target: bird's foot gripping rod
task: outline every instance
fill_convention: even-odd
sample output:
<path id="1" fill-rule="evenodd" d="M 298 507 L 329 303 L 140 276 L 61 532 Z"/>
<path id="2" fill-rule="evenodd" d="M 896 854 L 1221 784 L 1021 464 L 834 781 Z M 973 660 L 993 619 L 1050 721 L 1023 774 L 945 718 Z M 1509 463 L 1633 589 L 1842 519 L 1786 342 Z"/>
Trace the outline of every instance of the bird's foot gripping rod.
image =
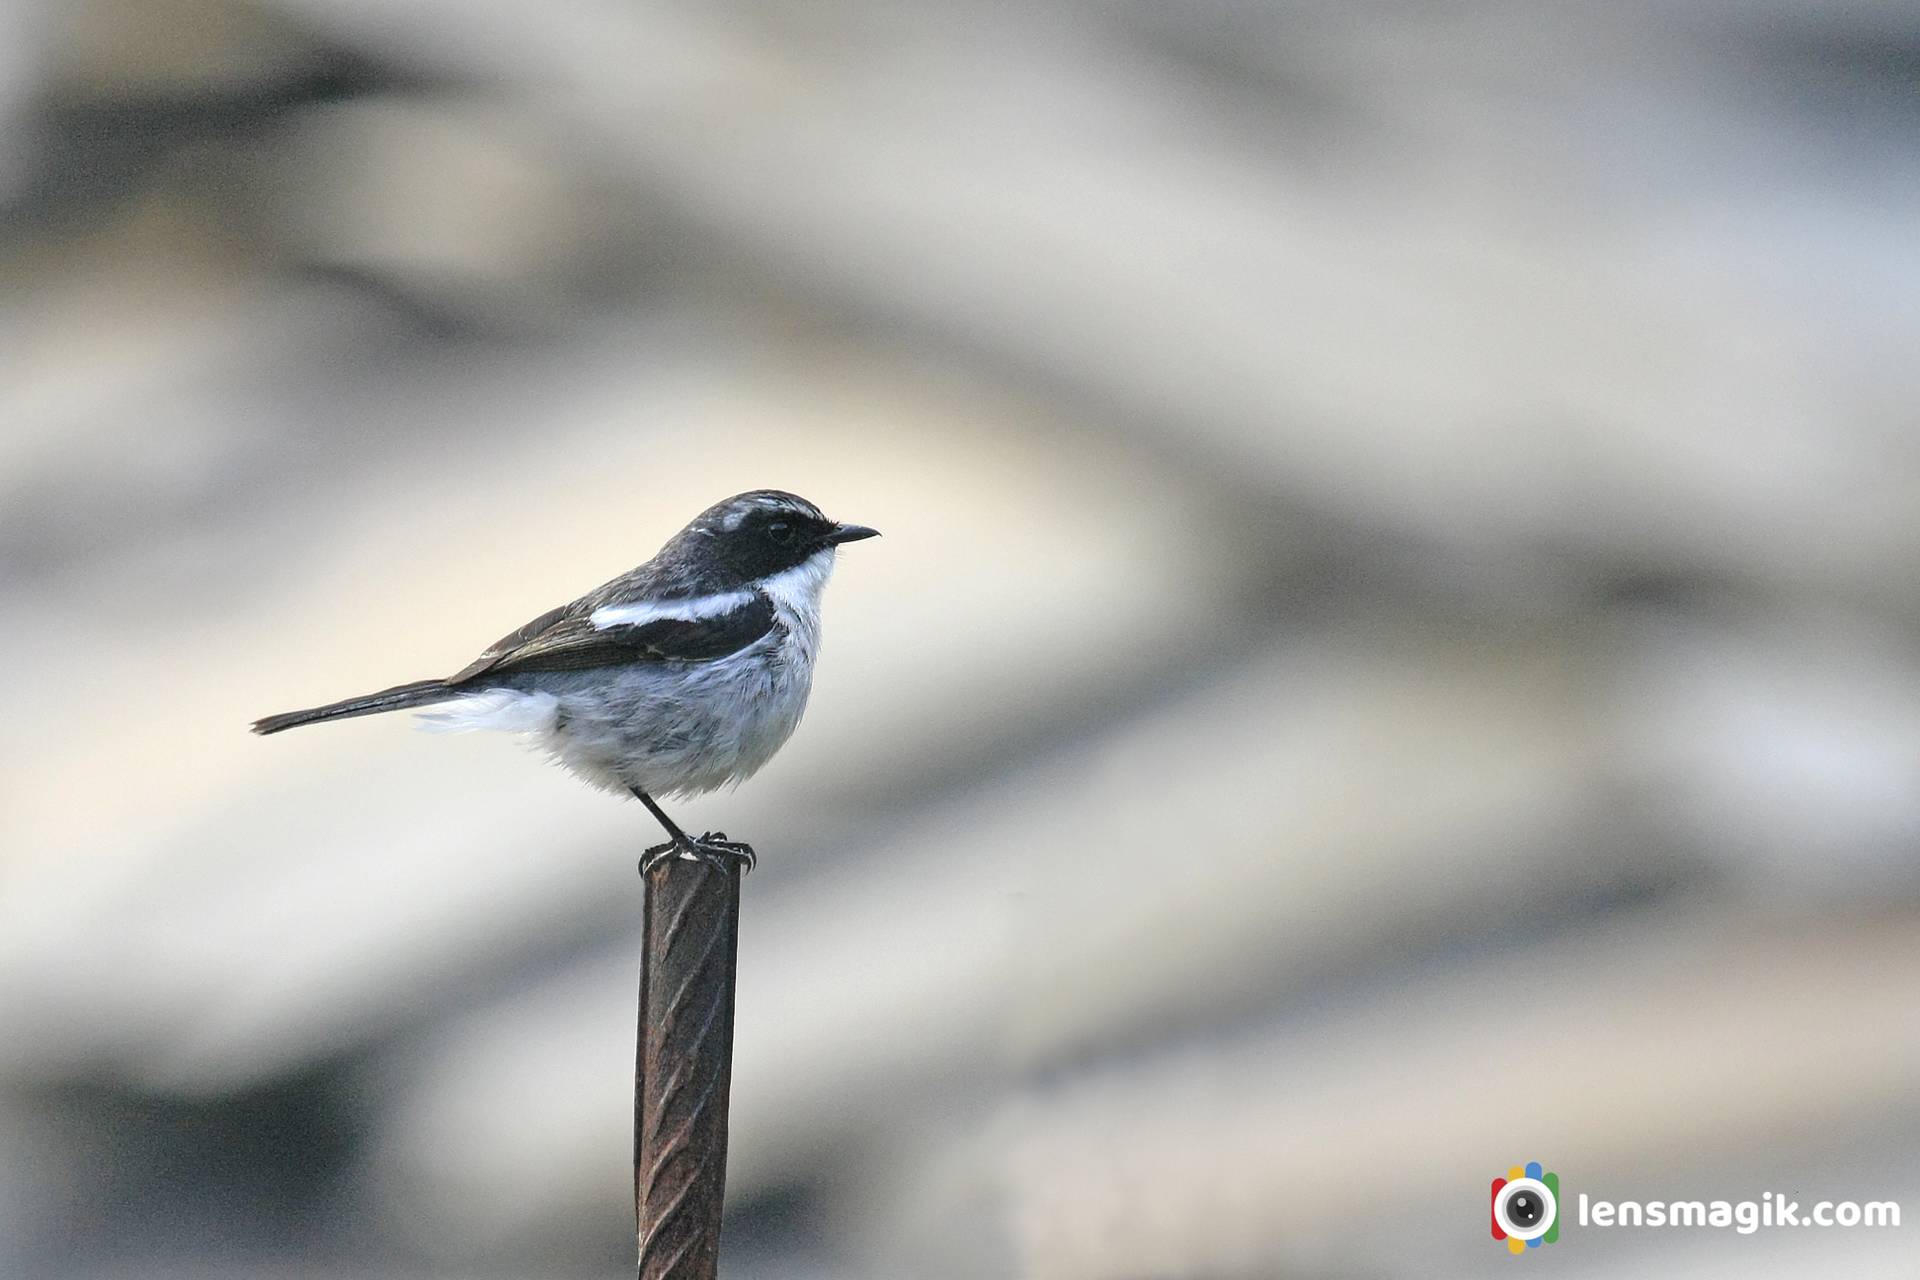
<path id="1" fill-rule="evenodd" d="M 723 831 L 710 831 L 696 839 L 690 836 L 671 820 L 651 797 L 639 787 L 630 787 L 631 793 L 643 803 L 670 836 L 667 842 L 646 848 L 638 869 L 643 877 L 663 861 L 676 857 L 699 861 L 724 874 L 736 871 L 743 875 L 751 871 L 757 863 L 757 856 L 750 845 L 728 839 Z"/>

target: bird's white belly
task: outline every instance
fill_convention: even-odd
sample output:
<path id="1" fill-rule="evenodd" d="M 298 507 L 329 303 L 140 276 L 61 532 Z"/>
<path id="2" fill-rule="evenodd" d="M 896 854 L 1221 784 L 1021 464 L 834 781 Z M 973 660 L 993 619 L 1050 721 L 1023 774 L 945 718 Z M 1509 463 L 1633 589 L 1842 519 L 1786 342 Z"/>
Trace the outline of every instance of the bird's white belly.
<path id="1" fill-rule="evenodd" d="M 512 687 L 477 692 L 427 717 L 443 729 L 492 728 L 522 733 L 584 781 L 619 792 L 636 786 L 657 797 L 703 793 L 743 780 L 765 765 L 794 732 L 804 711 L 810 689 L 816 627 L 783 626 L 773 636 L 737 654 L 710 662 L 649 664 L 568 672 L 530 673 L 512 680 Z"/>

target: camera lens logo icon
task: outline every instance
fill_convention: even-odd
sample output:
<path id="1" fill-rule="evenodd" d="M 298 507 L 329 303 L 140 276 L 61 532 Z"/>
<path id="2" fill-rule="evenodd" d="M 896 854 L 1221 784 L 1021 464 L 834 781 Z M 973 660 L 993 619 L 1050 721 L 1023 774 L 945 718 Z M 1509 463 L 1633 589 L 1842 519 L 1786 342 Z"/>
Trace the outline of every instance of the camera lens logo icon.
<path id="1" fill-rule="evenodd" d="M 1538 1162 L 1511 1168 L 1505 1176 L 1493 1178 L 1491 1186 L 1491 1235 L 1497 1241 L 1504 1241 L 1510 1252 L 1516 1255 L 1524 1254 L 1529 1248 L 1557 1242 L 1559 1237 L 1558 1206 L 1559 1182 L 1557 1174 L 1543 1170 Z"/>

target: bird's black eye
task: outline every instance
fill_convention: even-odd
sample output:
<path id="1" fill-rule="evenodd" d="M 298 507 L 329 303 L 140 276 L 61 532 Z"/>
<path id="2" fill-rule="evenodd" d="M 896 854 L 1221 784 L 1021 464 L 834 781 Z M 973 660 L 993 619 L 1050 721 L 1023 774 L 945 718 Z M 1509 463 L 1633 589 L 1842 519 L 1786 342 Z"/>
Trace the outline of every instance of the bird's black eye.
<path id="1" fill-rule="evenodd" d="M 794 528 L 789 522 L 777 521 L 768 525 L 766 532 L 770 540 L 779 545 L 785 545 L 792 541 L 794 534 Z"/>

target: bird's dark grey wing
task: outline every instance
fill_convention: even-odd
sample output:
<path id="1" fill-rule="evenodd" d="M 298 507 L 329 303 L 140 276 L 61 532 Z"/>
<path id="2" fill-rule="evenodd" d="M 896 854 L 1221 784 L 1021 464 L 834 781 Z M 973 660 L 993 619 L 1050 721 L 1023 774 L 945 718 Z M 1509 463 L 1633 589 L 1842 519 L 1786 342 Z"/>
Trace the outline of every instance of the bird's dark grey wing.
<path id="1" fill-rule="evenodd" d="M 776 624 L 772 606 L 766 597 L 755 592 L 742 603 L 722 613 L 690 619 L 658 618 L 640 623 L 596 627 L 580 602 L 551 611 L 502 639 L 447 682 L 452 685 L 468 684 L 478 679 L 532 671 L 562 671 L 650 662 L 710 660 L 736 653 L 769 633 Z"/>

